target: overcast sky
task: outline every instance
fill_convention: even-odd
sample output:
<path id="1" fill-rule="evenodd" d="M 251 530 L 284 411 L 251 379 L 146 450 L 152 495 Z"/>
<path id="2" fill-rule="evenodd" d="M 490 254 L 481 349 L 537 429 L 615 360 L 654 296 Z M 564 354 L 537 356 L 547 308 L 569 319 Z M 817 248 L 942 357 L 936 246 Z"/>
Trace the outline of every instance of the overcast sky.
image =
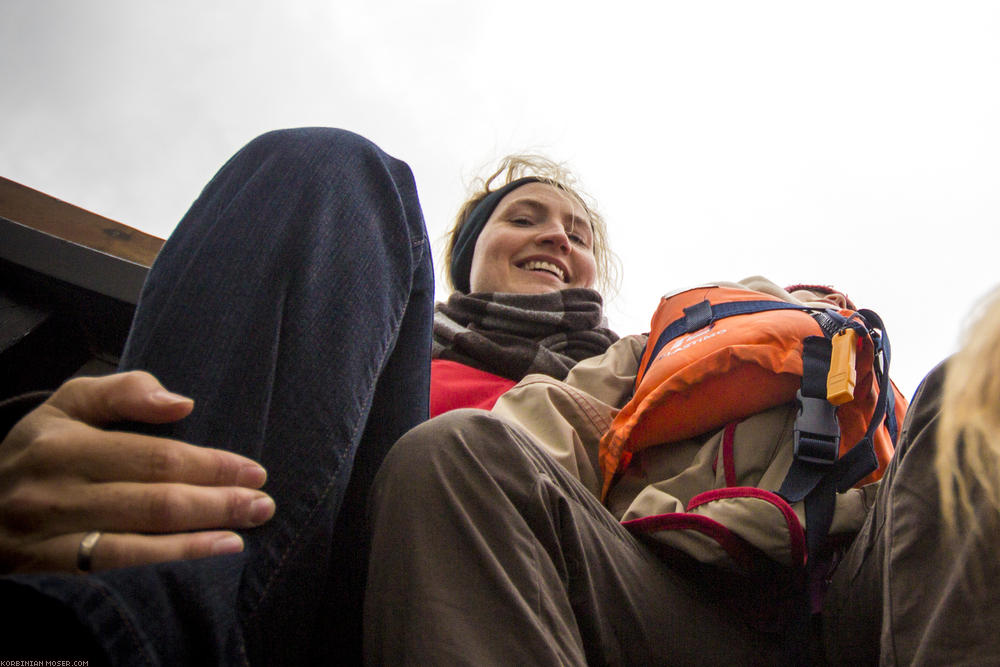
<path id="1" fill-rule="evenodd" d="M 0 174 L 161 237 L 166 237 L 213 171 L 246 141 L 268 129 L 307 125 L 341 126 L 362 133 L 413 166 L 432 239 L 442 236 L 473 177 L 500 154 L 530 149 L 570 162 L 609 220 L 612 242 L 625 267 L 621 293 L 607 305 L 612 326 L 622 333 L 643 332 L 661 293 L 698 282 L 763 274 L 780 283 L 831 282 L 884 316 L 893 346 L 893 377 L 908 396 L 926 371 L 953 350 L 964 315 L 998 278 L 995 259 L 1000 198 L 1000 2 L 767 1 L 533 2 L 252 0 L 1 0 L 0 16 Z"/>

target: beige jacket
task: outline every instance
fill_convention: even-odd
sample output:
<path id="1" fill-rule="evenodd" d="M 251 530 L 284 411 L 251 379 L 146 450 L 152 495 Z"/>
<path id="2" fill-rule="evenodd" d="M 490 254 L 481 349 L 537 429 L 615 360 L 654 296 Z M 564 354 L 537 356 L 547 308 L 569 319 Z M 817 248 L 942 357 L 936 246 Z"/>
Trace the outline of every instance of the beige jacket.
<path id="1" fill-rule="evenodd" d="M 651 447 L 638 452 L 608 493 L 606 505 L 613 515 L 635 531 L 706 562 L 738 569 L 742 560 L 753 553 L 749 543 L 783 565 L 801 564 L 805 557 L 803 530 L 805 519 L 802 503 L 790 507 L 773 493 L 781 486 L 792 460 L 795 406 L 790 404 L 772 408 L 742 421 L 734 428 L 728 448 L 726 428 L 681 442 Z M 579 363 L 562 382 L 543 375 L 529 375 L 499 399 L 492 412 L 527 429 L 547 452 L 598 497 L 602 484 L 597 452 L 600 439 L 630 395 L 647 336 L 623 337 L 604 354 Z M 838 495 L 831 535 L 858 531 L 875 492 L 875 484 Z M 762 278 L 753 278 L 731 286 L 757 289 L 794 301 L 785 291 Z M 728 466 L 730 484 L 725 480 Z"/>

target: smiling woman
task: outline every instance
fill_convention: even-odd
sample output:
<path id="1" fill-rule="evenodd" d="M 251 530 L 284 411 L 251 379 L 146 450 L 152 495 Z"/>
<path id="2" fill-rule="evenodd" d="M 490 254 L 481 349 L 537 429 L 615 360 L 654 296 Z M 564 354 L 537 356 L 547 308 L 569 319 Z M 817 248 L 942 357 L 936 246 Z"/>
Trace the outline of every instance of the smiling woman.
<path id="1" fill-rule="evenodd" d="M 522 185 L 505 195 L 489 217 L 476 243 L 470 274 L 470 289 L 475 292 L 541 293 L 573 287 L 592 287 L 596 277 L 596 263 L 593 251 L 591 223 L 584 207 L 573 197 L 546 183 L 531 182 Z"/>
<path id="2" fill-rule="evenodd" d="M 509 225 L 531 227 L 548 220 L 559 221 L 573 245 L 572 249 L 588 250 L 594 261 L 593 276 L 590 284 L 567 280 L 563 261 L 553 263 L 563 271 L 561 290 L 571 286 L 593 287 L 605 294 L 617 290 L 619 270 L 618 261 L 609 247 L 605 220 L 589 197 L 577 185 L 577 179 L 565 166 L 538 155 L 519 154 L 507 156 L 490 176 L 474 184 L 470 198 L 461 208 L 449 233 L 445 254 L 445 264 L 448 268 L 447 278 L 452 286 L 460 292 L 469 292 L 473 255 L 479 253 L 478 240 L 487 227 L 495 227 L 504 222 Z M 517 292 L 515 288 L 500 291 Z M 487 263 L 479 261 L 480 269 Z"/>
<path id="3" fill-rule="evenodd" d="M 540 156 L 516 155 L 504 158 L 497 170 L 476 185 L 469 200 L 462 206 L 450 234 L 445 256 L 449 279 L 456 291 L 436 307 L 433 330 L 431 416 L 459 407 L 491 408 L 498 397 L 528 373 L 541 373 L 561 379 L 576 362 L 601 353 L 618 337 L 606 327 L 601 293 L 593 288 L 614 286 L 617 264 L 607 245 L 606 224 L 594 205 L 575 186 L 575 179 L 565 167 Z"/>

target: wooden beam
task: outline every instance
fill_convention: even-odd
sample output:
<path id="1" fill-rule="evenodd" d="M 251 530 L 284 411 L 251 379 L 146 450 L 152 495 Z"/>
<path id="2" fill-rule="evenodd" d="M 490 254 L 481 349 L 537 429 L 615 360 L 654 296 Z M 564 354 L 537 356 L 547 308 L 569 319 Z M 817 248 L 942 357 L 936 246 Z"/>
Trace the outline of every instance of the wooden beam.
<path id="1" fill-rule="evenodd" d="M 113 371 L 124 344 L 142 284 L 162 244 L 163 240 L 60 200 L 0 176 L 0 378 L 0 398 L 32 390 L 54 388 L 72 374 Z"/>
<path id="2" fill-rule="evenodd" d="M 58 238 L 99 251 L 148 268 L 152 263 L 164 242 L 162 239 L 78 207 L 8 179 L 0 177 L 0 216 Z"/>

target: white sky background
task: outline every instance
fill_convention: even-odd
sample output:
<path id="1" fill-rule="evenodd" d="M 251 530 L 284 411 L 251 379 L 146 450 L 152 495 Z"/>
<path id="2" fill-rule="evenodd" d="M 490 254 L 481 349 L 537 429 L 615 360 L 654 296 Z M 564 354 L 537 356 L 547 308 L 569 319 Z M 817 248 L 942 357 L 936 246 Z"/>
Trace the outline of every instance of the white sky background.
<path id="1" fill-rule="evenodd" d="M 341 126 L 365 135 L 413 167 L 432 239 L 440 239 L 465 193 L 465 184 L 502 154 L 531 148 L 572 164 L 610 222 L 612 244 L 625 265 L 621 293 L 607 305 L 611 325 L 622 334 L 644 331 L 661 293 L 699 282 L 763 274 L 778 282 L 832 283 L 884 316 L 893 346 L 893 378 L 908 396 L 928 369 L 954 349 L 965 314 L 998 277 L 995 262 L 1000 193 L 1000 2 L 763 1 L 558 2 L 384 1 L 138 0 L 1 0 L 0 10 L 0 174 L 161 237 L 166 236 L 216 169 L 247 140 L 268 129 L 307 125 Z"/>

